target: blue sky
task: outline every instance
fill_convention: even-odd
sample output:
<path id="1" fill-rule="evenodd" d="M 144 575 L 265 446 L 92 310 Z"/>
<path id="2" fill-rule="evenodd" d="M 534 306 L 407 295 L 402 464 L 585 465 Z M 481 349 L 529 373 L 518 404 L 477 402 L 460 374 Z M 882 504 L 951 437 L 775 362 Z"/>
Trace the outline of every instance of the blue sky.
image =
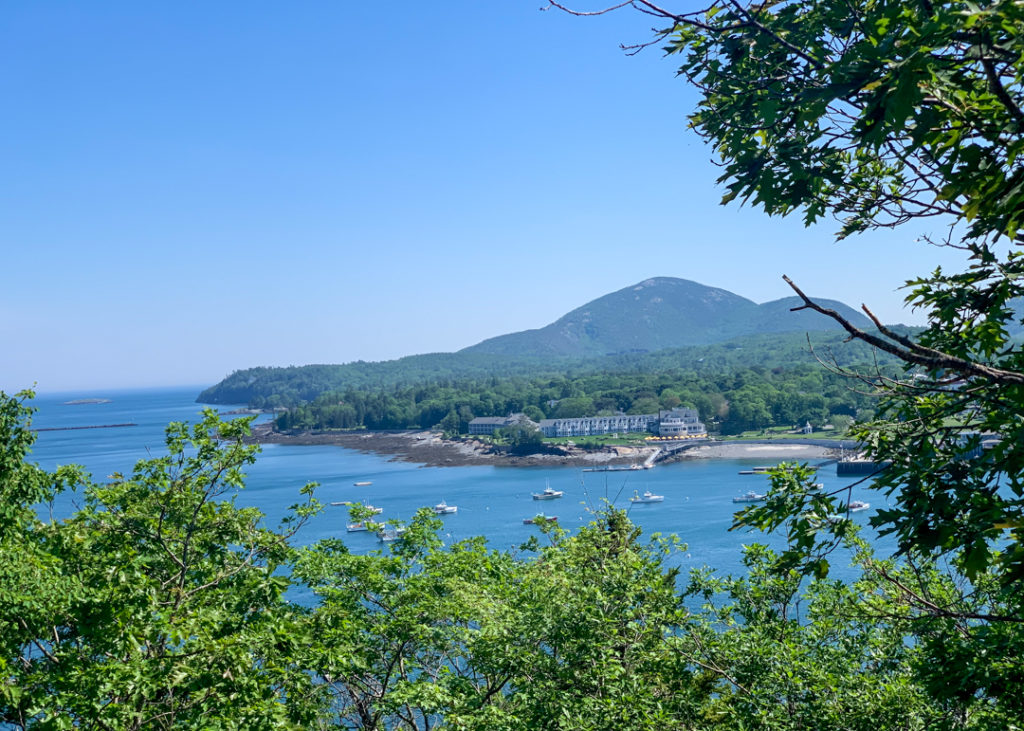
<path id="1" fill-rule="evenodd" d="M 40 391 L 213 383 L 237 368 L 389 359 L 409 354 L 460 349 L 490 336 L 543 325 L 596 297 L 654 276 L 675 276 L 721 287 L 759 302 L 790 295 L 780 275 L 787 274 L 811 294 L 869 306 L 887 322 L 920 323 L 920 315 L 902 309 L 901 283 L 956 261 L 954 253 L 916 242 L 921 230 L 872 235 L 836 244 L 829 225 L 813 229 L 734 206 L 721 208 L 710 151 L 685 126 L 695 96 L 656 49 L 628 58 L 617 45 L 648 40 L 650 19 L 629 12 L 587 20 L 539 10 L 542 0 L 363 3 L 342 2 L 102 3 L 11 1 L 0 7 L 0 91 L 6 103 L 0 122 L 0 237 L 5 271 L 0 296 L 0 388 L 10 391 L 36 384 Z"/>

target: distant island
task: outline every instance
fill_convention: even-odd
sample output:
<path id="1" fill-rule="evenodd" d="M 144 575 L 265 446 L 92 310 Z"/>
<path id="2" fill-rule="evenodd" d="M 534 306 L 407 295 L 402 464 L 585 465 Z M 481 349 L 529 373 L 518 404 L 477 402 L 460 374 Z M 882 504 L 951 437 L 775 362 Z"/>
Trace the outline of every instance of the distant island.
<path id="1" fill-rule="evenodd" d="M 111 399 L 97 398 L 88 398 L 86 399 L 76 399 L 63 402 L 66 405 L 81 405 L 100 404 L 111 403 Z"/>

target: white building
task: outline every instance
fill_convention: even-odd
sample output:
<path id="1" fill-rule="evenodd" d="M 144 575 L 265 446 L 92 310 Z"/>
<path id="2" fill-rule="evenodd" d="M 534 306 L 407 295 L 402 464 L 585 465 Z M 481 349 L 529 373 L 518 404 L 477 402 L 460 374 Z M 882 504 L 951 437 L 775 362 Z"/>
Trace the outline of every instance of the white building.
<path id="1" fill-rule="evenodd" d="M 665 412 L 661 412 L 657 432 L 660 437 L 702 437 L 707 436 L 706 426 L 699 420 L 699 414 L 695 409 L 683 408 L 678 408 Z"/>
<path id="2" fill-rule="evenodd" d="M 540 422 L 540 430 L 546 437 L 575 437 L 634 432 L 652 432 L 664 436 L 687 437 L 706 436 L 706 429 L 695 409 L 680 408 L 658 414 L 628 415 L 622 414 L 606 416 L 554 419 L 545 419 Z"/>
<path id="3" fill-rule="evenodd" d="M 527 427 L 536 424 L 522 413 L 516 413 L 503 417 L 478 417 L 469 422 L 468 427 L 468 433 L 472 435 L 493 435 L 495 431 L 502 428 L 518 424 L 522 424 Z"/>
<path id="4" fill-rule="evenodd" d="M 589 436 L 623 432 L 642 432 L 650 430 L 651 424 L 657 422 L 657 415 L 622 415 L 553 419 L 545 419 L 540 422 L 540 429 L 545 436 L 552 437 L 566 437 Z"/>

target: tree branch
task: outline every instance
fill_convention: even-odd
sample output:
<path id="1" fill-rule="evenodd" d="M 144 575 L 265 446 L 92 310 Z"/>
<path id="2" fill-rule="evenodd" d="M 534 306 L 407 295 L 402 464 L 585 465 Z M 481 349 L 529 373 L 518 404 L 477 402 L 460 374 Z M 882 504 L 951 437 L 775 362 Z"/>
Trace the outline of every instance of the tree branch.
<path id="1" fill-rule="evenodd" d="M 783 274 L 783 278 L 802 300 L 804 304 L 799 307 L 791 308 L 791 311 L 810 309 L 832 318 L 850 334 L 851 338 L 863 341 L 906 362 L 932 369 L 947 369 L 958 373 L 966 377 L 976 377 L 985 379 L 1000 385 L 1024 385 L 1024 373 L 997 368 L 978 363 L 922 346 L 887 329 L 869 309 L 861 307 L 883 335 L 899 344 L 859 329 L 836 311 L 819 305 L 813 301 L 787 276 Z"/>

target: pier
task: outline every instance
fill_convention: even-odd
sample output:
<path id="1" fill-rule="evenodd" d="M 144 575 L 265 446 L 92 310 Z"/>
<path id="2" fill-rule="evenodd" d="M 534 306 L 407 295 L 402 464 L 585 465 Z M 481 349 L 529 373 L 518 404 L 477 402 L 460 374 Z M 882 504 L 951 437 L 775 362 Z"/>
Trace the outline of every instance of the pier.
<path id="1" fill-rule="evenodd" d="M 837 472 L 838 476 L 870 475 L 880 471 L 891 465 L 891 462 L 878 462 L 862 459 L 854 459 L 852 460 L 841 460 L 836 462 Z"/>

